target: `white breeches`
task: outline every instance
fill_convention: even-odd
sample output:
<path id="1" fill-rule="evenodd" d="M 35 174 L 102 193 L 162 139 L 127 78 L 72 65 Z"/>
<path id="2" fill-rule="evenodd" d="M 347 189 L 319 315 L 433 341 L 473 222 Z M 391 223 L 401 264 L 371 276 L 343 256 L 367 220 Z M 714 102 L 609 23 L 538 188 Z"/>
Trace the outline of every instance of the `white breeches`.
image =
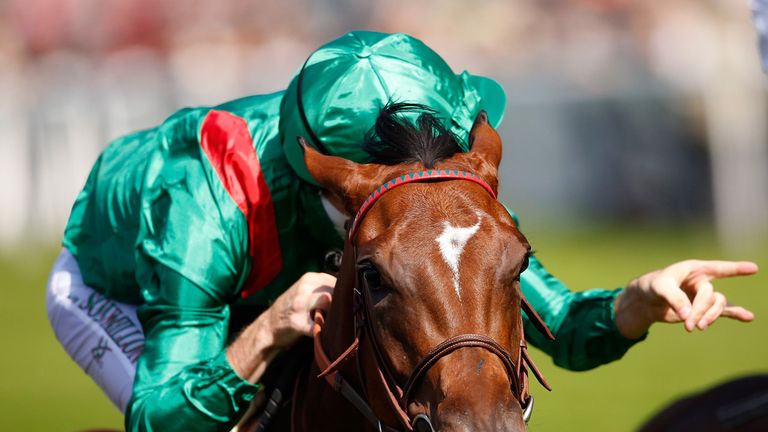
<path id="1" fill-rule="evenodd" d="M 71 358 L 91 377 L 119 409 L 124 413 L 131 395 L 137 360 L 144 346 L 144 337 L 141 326 L 136 316 L 136 306 L 110 300 L 83 283 L 78 264 L 70 252 L 64 249 L 60 254 L 54 264 L 47 284 L 46 301 L 48 317 L 57 338 Z"/>

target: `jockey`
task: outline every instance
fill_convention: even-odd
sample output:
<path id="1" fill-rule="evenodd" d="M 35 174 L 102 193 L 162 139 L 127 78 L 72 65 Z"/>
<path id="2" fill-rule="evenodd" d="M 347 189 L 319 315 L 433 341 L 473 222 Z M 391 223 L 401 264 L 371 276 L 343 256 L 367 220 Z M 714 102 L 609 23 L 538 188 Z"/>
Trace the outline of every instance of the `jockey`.
<path id="1" fill-rule="evenodd" d="M 53 267 L 47 289 L 48 317 L 63 348 L 125 414 L 127 431 L 227 431 L 240 419 L 260 388 L 260 377 L 276 354 L 311 332 L 309 310 L 328 307 L 335 278 L 322 272 L 326 252 L 341 247 L 344 217 L 325 197 L 305 168 L 296 137 L 301 135 L 322 152 L 365 163 L 370 157 L 359 147 L 381 108 L 389 101 L 417 102 L 435 110 L 466 151 L 469 132 L 478 113 L 485 109 L 494 128 L 503 120 L 505 93 L 495 81 L 465 72 L 457 75 L 435 52 L 410 35 L 352 31 L 320 48 L 309 57 L 285 92 L 247 97 L 218 106 L 180 110 L 157 127 L 116 139 L 101 153 L 73 207 L 63 238 L 64 248 Z M 621 358 L 646 332 L 653 321 L 684 322 L 687 329 L 704 328 L 721 315 L 750 320 L 750 312 L 726 305 L 723 295 L 687 282 L 686 276 L 697 271 L 706 282 L 718 276 L 753 273 L 755 264 L 683 262 L 634 280 L 626 289 L 571 292 L 533 257 L 520 282 L 523 292 L 557 338 L 554 342 L 544 339 L 526 320 L 526 338 L 549 355 L 558 366 L 581 371 Z"/>

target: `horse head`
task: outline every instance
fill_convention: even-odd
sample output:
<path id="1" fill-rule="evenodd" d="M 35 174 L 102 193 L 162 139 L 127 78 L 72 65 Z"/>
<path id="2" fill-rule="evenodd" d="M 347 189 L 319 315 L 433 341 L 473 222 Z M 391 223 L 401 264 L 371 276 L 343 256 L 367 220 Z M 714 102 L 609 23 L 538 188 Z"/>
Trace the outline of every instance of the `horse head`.
<path id="1" fill-rule="evenodd" d="M 333 204 L 351 218 L 348 238 L 332 308 L 328 313 L 326 329 L 317 343 L 326 347 L 329 360 L 338 359 L 322 373 L 342 374 L 367 405 L 353 404 L 369 418 L 379 419 L 384 430 L 511 431 L 525 430 L 524 411 L 530 402 L 526 370 L 529 361 L 525 349 L 521 312 L 524 305 L 519 279 L 529 260 L 530 246 L 505 208 L 495 199 L 502 149 L 500 137 L 481 112 L 470 133 L 470 151 L 461 153 L 453 137 L 428 114 L 421 114 L 415 125 L 397 116 L 398 111 L 414 107 L 398 105 L 383 110 L 376 127 L 379 159 L 386 163 L 361 164 L 317 152 L 302 140 L 307 167 Z M 338 379 L 328 382 L 339 388 Z M 347 361 L 354 354 L 356 361 Z"/>

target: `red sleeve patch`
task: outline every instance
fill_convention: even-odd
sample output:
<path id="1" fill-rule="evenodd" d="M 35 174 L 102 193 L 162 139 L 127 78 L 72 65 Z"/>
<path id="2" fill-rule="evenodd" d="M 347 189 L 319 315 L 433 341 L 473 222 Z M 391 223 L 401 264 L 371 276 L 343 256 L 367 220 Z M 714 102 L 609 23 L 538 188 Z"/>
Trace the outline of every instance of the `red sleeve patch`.
<path id="1" fill-rule="evenodd" d="M 227 112 L 211 110 L 203 121 L 201 132 L 201 147 L 225 188 L 243 214 L 248 224 L 249 244 L 249 254 L 253 262 L 252 268 L 241 294 L 244 298 L 266 286 L 282 270 L 282 262 L 272 199 L 258 160 L 247 125 L 244 119 Z"/>

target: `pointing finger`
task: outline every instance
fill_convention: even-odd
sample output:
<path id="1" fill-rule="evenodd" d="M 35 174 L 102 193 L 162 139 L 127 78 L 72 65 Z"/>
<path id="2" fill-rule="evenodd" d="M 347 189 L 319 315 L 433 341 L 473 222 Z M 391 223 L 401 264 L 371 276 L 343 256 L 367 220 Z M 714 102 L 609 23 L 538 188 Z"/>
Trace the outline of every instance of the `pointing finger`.
<path id="1" fill-rule="evenodd" d="M 692 278 L 700 277 L 704 277 L 713 279 L 720 278 L 749 275 L 756 273 L 759 267 L 754 262 L 746 261 L 720 261 L 714 260 L 708 261 L 692 260 L 689 260 L 674 264 L 664 271 L 679 282 Z"/>

